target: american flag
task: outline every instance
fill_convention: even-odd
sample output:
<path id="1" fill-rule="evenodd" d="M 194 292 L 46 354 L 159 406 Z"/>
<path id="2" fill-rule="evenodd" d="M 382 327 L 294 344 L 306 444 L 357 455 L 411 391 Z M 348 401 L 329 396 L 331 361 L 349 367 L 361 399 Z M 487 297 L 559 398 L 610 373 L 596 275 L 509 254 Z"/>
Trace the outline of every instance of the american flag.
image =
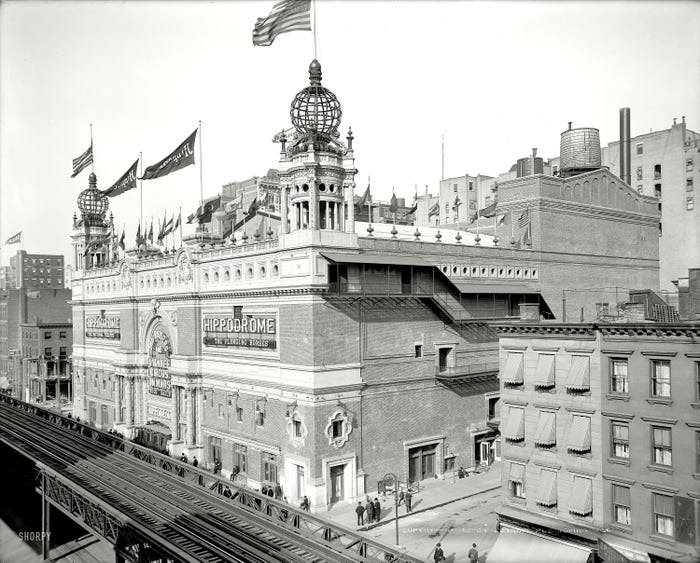
<path id="1" fill-rule="evenodd" d="M 73 167 L 73 172 L 71 178 L 76 176 L 86 167 L 93 162 L 93 148 L 91 143 L 89 148 L 81 155 L 72 161 Z"/>
<path id="2" fill-rule="evenodd" d="M 529 225 L 530 220 L 529 213 L 529 209 L 527 209 L 523 211 L 518 220 L 518 224 L 520 228 L 523 228 Z"/>
<path id="3" fill-rule="evenodd" d="M 311 0 L 283 0 L 274 6 L 271 12 L 266 18 L 258 18 L 253 31 L 253 44 L 257 46 L 268 46 L 272 44 L 277 35 L 288 32 L 300 30 L 311 31 L 310 14 Z"/>

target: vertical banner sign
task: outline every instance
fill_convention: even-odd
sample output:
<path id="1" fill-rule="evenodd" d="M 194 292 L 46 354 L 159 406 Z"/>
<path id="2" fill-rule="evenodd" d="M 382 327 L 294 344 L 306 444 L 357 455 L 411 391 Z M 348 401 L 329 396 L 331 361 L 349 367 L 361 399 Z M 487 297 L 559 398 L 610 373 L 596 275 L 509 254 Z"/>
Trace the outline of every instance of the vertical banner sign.
<path id="1" fill-rule="evenodd" d="M 260 314 L 236 316 L 232 314 L 205 314 L 203 320 L 203 342 L 205 346 L 212 347 L 246 349 L 269 350 L 277 350 L 277 320 L 275 314 Z"/>

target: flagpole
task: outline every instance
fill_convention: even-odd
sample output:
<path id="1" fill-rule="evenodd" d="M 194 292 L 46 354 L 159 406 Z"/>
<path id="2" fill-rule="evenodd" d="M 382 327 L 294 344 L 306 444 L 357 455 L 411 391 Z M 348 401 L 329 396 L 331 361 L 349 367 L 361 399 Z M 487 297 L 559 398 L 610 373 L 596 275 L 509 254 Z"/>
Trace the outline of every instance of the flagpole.
<path id="1" fill-rule="evenodd" d="M 198 123 L 199 133 L 199 149 L 200 179 L 200 206 L 204 205 L 203 204 L 203 186 L 202 163 L 202 124 L 201 119 Z"/>
<path id="2" fill-rule="evenodd" d="M 142 152 L 140 152 L 139 161 L 139 180 L 140 202 L 140 208 L 139 227 L 143 222 L 143 218 L 142 214 L 143 208 L 143 203 L 142 180 L 143 173 L 142 160 Z"/>
<path id="3" fill-rule="evenodd" d="M 93 136 L 92 123 L 90 123 L 90 128 L 91 148 L 92 155 L 91 166 L 91 172 L 94 173 L 94 153 L 93 140 Z"/>
<path id="4" fill-rule="evenodd" d="M 179 217 L 179 221 L 180 239 L 180 249 L 182 246 L 182 223 L 181 212 L 181 208 L 180 206 Z"/>
<path id="5" fill-rule="evenodd" d="M 312 0 L 313 16 L 313 31 L 314 53 L 314 59 L 317 60 L 317 35 L 316 12 L 316 1 Z"/>

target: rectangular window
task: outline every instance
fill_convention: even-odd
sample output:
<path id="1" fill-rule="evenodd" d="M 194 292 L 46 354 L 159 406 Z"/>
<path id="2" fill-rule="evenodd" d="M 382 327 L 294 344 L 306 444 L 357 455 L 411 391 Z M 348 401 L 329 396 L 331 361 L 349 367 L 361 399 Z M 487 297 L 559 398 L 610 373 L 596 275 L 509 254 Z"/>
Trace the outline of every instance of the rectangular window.
<path id="1" fill-rule="evenodd" d="M 700 362 L 696 362 L 695 365 L 695 397 L 696 401 L 700 401 Z"/>
<path id="2" fill-rule="evenodd" d="M 674 537 L 674 502 L 673 497 L 654 493 L 652 493 L 653 515 L 653 519 L 654 531 L 659 534 Z"/>
<path id="3" fill-rule="evenodd" d="M 640 166 L 636 168 L 636 178 L 639 182 L 639 180 L 643 180 L 643 168 Z"/>
<path id="4" fill-rule="evenodd" d="M 627 359 L 612 359 L 610 363 L 611 374 L 610 383 L 610 389 L 611 393 L 621 393 L 625 394 L 629 393 L 628 384 L 628 363 Z"/>
<path id="5" fill-rule="evenodd" d="M 630 488 L 625 486 L 617 485 L 612 485 L 613 515 L 614 521 L 619 524 L 630 526 L 631 524 L 631 513 L 630 509 L 631 505 L 631 501 Z"/>
<path id="6" fill-rule="evenodd" d="M 696 451 L 696 473 L 700 473 L 700 432 L 696 431 L 695 433 Z"/>
<path id="7" fill-rule="evenodd" d="M 215 461 L 221 459 L 221 446 L 222 440 L 218 437 L 210 437 L 209 440 L 210 440 L 209 444 L 210 446 L 209 451 L 210 457 L 210 461 Z"/>
<path id="8" fill-rule="evenodd" d="M 469 191 L 473 191 L 474 187 L 474 183 L 471 181 L 469 181 L 468 185 L 469 187 Z"/>
<path id="9" fill-rule="evenodd" d="M 302 436 L 302 424 L 300 420 L 293 420 L 293 429 L 294 437 L 301 438 Z"/>
<path id="10" fill-rule="evenodd" d="M 458 184 L 454 183 L 456 184 L 453 184 L 453 192 L 456 193 L 458 192 Z"/>
<path id="11" fill-rule="evenodd" d="M 47 359 L 48 358 L 52 357 L 52 348 L 50 347 L 46 347 L 44 350 L 44 355 Z"/>
<path id="12" fill-rule="evenodd" d="M 242 422 L 243 418 L 243 408 L 241 407 L 236 407 L 236 418 L 237 422 Z"/>
<path id="13" fill-rule="evenodd" d="M 64 339 L 67 337 L 67 331 L 59 331 L 59 338 Z"/>
<path id="14" fill-rule="evenodd" d="M 672 466 L 672 434 L 670 428 L 660 427 L 652 427 L 652 462 L 657 465 Z"/>
<path id="15" fill-rule="evenodd" d="M 691 157 L 690 159 L 686 159 L 686 171 L 692 171 L 693 169 L 693 160 Z"/>
<path id="16" fill-rule="evenodd" d="M 654 166 L 654 179 L 661 179 L 661 164 L 657 164 L 655 165 Z"/>
<path id="17" fill-rule="evenodd" d="M 637 143 L 636 146 L 636 154 L 639 155 L 643 154 L 643 143 Z"/>
<path id="18" fill-rule="evenodd" d="M 422 345 L 415 345 L 415 356 L 416 358 L 420 358 L 423 356 Z"/>
<path id="19" fill-rule="evenodd" d="M 247 446 L 236 444 L 234 446 L 234 453 L 233 457 L 234 465 L 238 466 L 240 473 L 244 474 L 247 473 Z"/>
<path id="20" fill-rule="evenodd" d="M 611 439 L 612 449 L 611 454 L 614 458 L 625 459 L 629 459 L 629 427 L 628 423 L 620 422 L 611 422 Z"/>
<path id="21" fill-rule="evenodd" d="M 694 187 L 693 179 L 692 177 L 688 177 L 687 179 L 686 177 L 686 191 L 693 191 Z"/>
<path id="22" fill-rule="evenodd" d="M 44 334 L 44 339 L 51 339 L 52 335 L 51 331 L 45 331 Z"/>
<path id="23" fill-rule="evenodd" d="M 651 363 L 651 396 L 656 397 L 671 398 L 671 393 L 670 360 L 652 360 Z"/>
<path id="24" fill-rule="evenodd" d="M 224 418 L 224 407 L 222 403 L 219 403 L 218 406 L 218 417 L 220 418 Z"/>
<path id="25" fill-rule="evenodd" d="M 264 481 L 267 481 L 273 483 L 278 483 L 277 462 L 276 455 L 264 452 L 262 455 L 262 460 L 263 472 L 262 476 Z"/>
<path id="26" fill-rule="evenodd" d="M 256 411 L 256 415 L 255 420 L 256 426 L 260 427 L 264 427 L 265 416 L 264 412 L 260 411 Z"/>
<path id="27" fill-rule="evenodd" d="M 333 439 L 340 438 L 343 436 L 343 430 L 342 426 L 343 422 L 342 420 L 334 420 L 332 424 L 332 435 Z"/>
<path id="28" fill-rule="evenodd" d="M 686 198 L 686 209 L 689 210 L 693 210 L 694 208 L 694 197 L 690 196 Z"/>
<path id="29" fill-rule="evenodd" d="M 654 187 L 655 191 L 654 195 L 656 196 L 654 197 L 661 198 L 662 196 L 662 187 L 660 183 L 656 183 Z"/>

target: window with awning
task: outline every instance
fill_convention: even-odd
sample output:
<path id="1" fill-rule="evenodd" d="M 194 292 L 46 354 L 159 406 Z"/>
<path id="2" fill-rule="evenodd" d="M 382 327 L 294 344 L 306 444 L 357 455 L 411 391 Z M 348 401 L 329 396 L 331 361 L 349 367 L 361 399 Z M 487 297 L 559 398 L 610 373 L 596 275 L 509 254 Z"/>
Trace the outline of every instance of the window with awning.
<path id="1" fill-rule="evenodd" d="M 523 365 L 523 354 L 519 353 L 508 353 L 504 367 L 501 376 L 503 382 L 510 385 L 521 385 L 524 383 L 523 374 L 524 370 Z"/>
<path id="2" fill-rule="evenodd" d="M 542 469 L 535 500 L 537 504 L 548 507 L 551 507 L 556 505 L 558 501 L 557 496 L 557 472 L 552 470 L 546 470 Z"/>
<path id="3" fill-rule="evenodd" d="M 502 435 L 509 441 L 520 441 L 524 440 L 524 410 L 525 409 L 511 406 L 508 412 L 508 418 Z"/>
<path id="4" fill-rule="evenodd" d="M 535 387 L 546 388 L 550 388 L 555 386 L 555 356 L 551 354 L 540 354 L 538 360 L 533 382 Z"/>
<path id="5" fill-rule="evenodd" d="M 523 464 L 511 462 L 509 476 L 508 480 L 515 483 L 524 484 L 525 474 L 525 465 Z"/>
<path id="6" fill-rule="evenodd" d="M 545 411 L 541 411 L 539 416 L 538 425 L 535 434 L 534 442 L 536 446 L 550 447 L 556 445 L 556 427 L 555 423 L 556 417 L 554 412 Z"/>
<path id="7" fill-rule="evenodd" d="M 567 390 L 577 392 L 590 390 L 590 379 L 589 356 L 573 356 L 569 374 L 566 381 L 566 386 Z"/>
<path id="8" fill-rule="evenodd" d="M 567 448 L 570 452 L 579 453 L 586 453 L 591 451 L 591 440 L 590 417 L 584 416 L 579 416 L 575 415 L 573 417 L 569 435 Z"/>
<path id="9" fill-rule="evenodd" d="M 591 479 L 575 476 L 570 501 L 569 512 L 575 515 L 582 516 L 587 516 L 591 515 L 593 510 L 592 501 L 592 483 Z"/>

